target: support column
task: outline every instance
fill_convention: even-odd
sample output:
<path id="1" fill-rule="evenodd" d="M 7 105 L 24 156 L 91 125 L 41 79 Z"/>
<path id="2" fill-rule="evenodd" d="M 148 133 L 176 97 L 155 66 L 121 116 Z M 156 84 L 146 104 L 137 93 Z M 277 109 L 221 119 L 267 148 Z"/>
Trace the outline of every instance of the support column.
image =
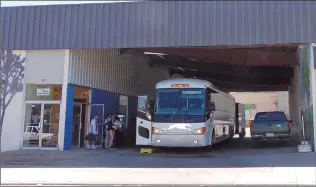
<path id="1" fill-rule="evenodd" d="M 289 89 L 289 111 L 290 115 L 289 118 L 290 119 L 293 121 L 291 127 L 291 133 L 292 139 L 297 141 L 301 141 L 301 126 L 299 109 L 300 103 L 300 78 L 299 76 L 300 68 L 299 66 L 295 66 L 294 69 L 294 76 L 291 80 L 290 86 Z"/>
<path id="2" fill-rule="evenodd" d="M 65 111 L 65 118 L 64 135 L 63 146 L 63 150 L 70 150 L 72 147 L 72 133 L 73 113 L 74 95 L 75 85 L 71 84 L 68 84 L 67 87 L 67 93 Z"/>
<path id="3" fill-rule="evenodd" d="M 312 53 L 311 74 L 312 95 L 313 107 L 313 128 L 314 146 L 314 151 L 316 151 L 316 44 L 312 44 Z"/>
<path id="4" fill-rule="evenodd" d="M 314 149 L 314 152 L 316 147 L 315 132 L 315 121 L 314 117 L 315 103 L 315 74 L 313 54 L 313 45 L 304 45 L 299 47 L 298 56 L 299 54 L 300 69 L 300 73 L 299 71 L 300 77 L 300 99 L 301 115 L 303 116 L 304 120 L 304 130 L 306 139 L 311 145 Z"/>
<path id="5" fill-rule="evenodd" d="M 63 71 L 64 71 L 63 76 L 62 95 L 62 99 L 60 108 L 59 121 L 58 144 L 58 149 L 61 151 L 66 150 L 71 148 L 72 124 L 73 101 L 74 93 L 74 85 L 69 85 L 68 82 L 69 62 L 69 50 L 65 50 L 64 68 Z M 69 131 L 70 133 L 70 138 L 69 135 Z M 70 132 L 69 130 L 70 127 Z"/>

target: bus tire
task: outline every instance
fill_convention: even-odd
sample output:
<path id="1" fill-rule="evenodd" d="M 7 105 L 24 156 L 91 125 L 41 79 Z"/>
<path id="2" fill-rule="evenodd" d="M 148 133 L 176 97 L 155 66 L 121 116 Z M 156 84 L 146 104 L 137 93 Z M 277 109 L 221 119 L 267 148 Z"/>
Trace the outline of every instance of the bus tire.
<path id="1" fill-rule="evenodd" d="M 213 128 L 212 135 L 212 139 L 211 146 L 215 145 L 216 141 L 215 143 L 216 140 L 215 135 L 215 130 Z"/>

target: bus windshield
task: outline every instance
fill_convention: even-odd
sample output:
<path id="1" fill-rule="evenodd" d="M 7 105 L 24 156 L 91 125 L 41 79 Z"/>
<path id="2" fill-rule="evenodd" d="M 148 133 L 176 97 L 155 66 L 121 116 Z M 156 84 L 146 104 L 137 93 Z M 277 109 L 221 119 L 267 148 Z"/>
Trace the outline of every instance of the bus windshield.
<path id="1" fill-rule="evenodd" d="M 157 89 L 156 96 L 156 102 L 155 115 L 204 115 L 205 111 L 205 89 L 201 88 L 178 88 L 180 89 L 172 88 L 160 88 L 162 89 Z"/>

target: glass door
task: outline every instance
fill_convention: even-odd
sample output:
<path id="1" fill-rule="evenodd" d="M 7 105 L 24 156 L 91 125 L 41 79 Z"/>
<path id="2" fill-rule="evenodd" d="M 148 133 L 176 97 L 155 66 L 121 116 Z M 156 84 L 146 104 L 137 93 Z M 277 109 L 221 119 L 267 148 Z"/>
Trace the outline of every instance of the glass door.
<path id="1" fill-rule="evenodd" d="M 36 102 L 32 103 L 25 103 L 25 118 L 24 122 L 23 141 L 23 148 L 39 148 L 44 147 L 57 148 L 58 144 L 59 119 L 60 109 L 60 103 L 45 103 Z"/>
<path id="2" fill-rule="evenodd" d="M 54 148 L 58 147 L 58 140 L 59 122 L 60 108 L 60 104 L 46 104 L 44 103 L 42 107 L 42 121 L 40 131 L 40 147 L 54 147 Z"/>
<path id="3" fill-rule="evenodd" d="M 84 105 L 75 103 L 73 107 L 73 117 L 72 134 L 72 146 L 75 147 L 80 147 L 81 137 L 82 123 L 83 115 L 82 117 L 83 111 L 83 106 Z"/>
<path id="4" fill-rule="evenodd" d="M 88 131 L 86 132 L 89 132 L 89 129 L 91 121 L 94 117 L 97 113 L 98 114 L 97 127 L 97 131 L 98 133 L 96 139 L 95 146 L 98 147 L 102 147 L 104 143 L 105 139 L 104 133 L 105 131 L 104 122 L 104 104 L 90 104 L 89 107 L 89 114 L 90 118 L 88 127 Z"/>
<path id="5" fill-rule="evenodd" d="M 25 118 L 24 122 L 23 141 L 23 147 L 34 147 L 38 148 L 39 146 L 40 130 L 40 126 L 42 113 L 41 108 L 42 108 L 42 104 L 38 104 L 28 103 L 25 106 Z"/>

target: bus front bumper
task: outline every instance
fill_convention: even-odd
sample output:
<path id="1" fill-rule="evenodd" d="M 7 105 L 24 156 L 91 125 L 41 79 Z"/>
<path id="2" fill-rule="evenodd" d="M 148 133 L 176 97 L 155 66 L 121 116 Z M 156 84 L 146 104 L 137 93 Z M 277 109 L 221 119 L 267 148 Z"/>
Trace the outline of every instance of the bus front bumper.
<path id="1" fill-rule="evenodd" d="M 163 147 L 203 147 L 208 145 L 208 144 L 205 140 L 205 135 L 187 135 L 189 134 L 183 135 L 161 135 L 153 134 L 152 137 L 152 146 Z"/>

